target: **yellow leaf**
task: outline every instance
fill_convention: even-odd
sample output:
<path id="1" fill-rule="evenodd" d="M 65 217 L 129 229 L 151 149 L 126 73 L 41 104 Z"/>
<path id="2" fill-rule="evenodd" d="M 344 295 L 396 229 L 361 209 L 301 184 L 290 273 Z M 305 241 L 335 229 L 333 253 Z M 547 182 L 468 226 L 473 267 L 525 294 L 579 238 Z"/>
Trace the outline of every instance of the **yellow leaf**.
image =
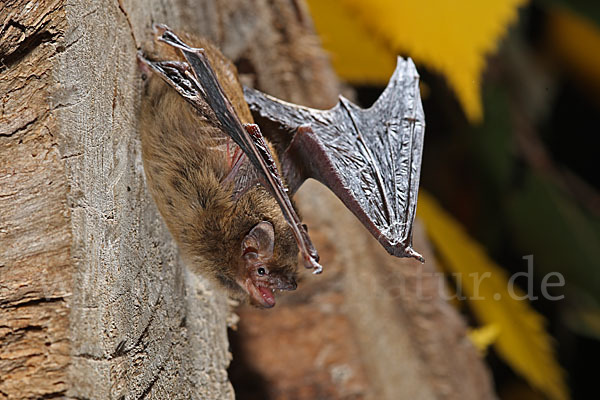
<path id="1" fill-rule="evenodd" d="M 445 75 L 450 85 L 454 89 L 467 116 L 473 121 L 480 121 L 483 115 L 480 94 L 481 74 L 485 66 L 485 57 L 496 49 L 498 41 L 505 32 L 508 25 L 517 18 L 517 8 L 528 0 L 464 0 L 460 1 L 434 0 L 409 1 L 405 0 L 308 0 L 316 29 L 322 39 L 324 47 L 333 54 L 333 64 L 340 76 L 353 83 L 386 83 L 393 69 L 396 53 L 406 54 L 416 61 Z"/>
<path id="2" fill-rule="evenodd" d="M 525 295 L 515 287 L 515 299 L 508 290 L 509 283 L 506 272 L 489 258 L 482 247 L 472 239 L 452 217 L 448 214 L 427 193 L 419 192 L 418 215 L 425 225 L 427 233 L 436 249 L 444 266 L 459 277 L 463 294 L 469 298 L 469 305 L 477 319 L 484 325 L 492 324 L 498 327 L 499 333 L 494 345 L 497 352 L 515 371 L 526 379 L 531 385 L 544 393 L 549 399 L 560 400 L 569 398 L 564 379 L 564 373 L 554 357 L 552 338 L 545 331 L 545 320 L 530 305 L 527 301 L 516 299 Z"/>
<path id="3" fill-rule="evenodd" d="M 374 38 L 356 18 L 354 12 L 339 0 L 308 0 L 310 10 L 318 33 L 325 49 L 331 53 L 331 61 L 338 75 L 349 82 L 362 84 L 385 85 L 392 74 L 396 65 L 396 54 L 382 43 Z"/>
<path id="4" fill-rule="evenodd" d="M 600 51 L 591 51 L 591 49 L 600 49 L 600 28 L 590 20 L 562 8 L 555 7 L 548 10 L 547 39 L 547 46 L 557 56 L 573 77 L 582 83 L 584 88 L 593 90 L 600 91 Z"/>
<path id="5" fill-rule="evenodd" d="M 500 331 L 498 325 L 494 324 L 489 324 L 482 327 L 476 329 L 472 329 L 467 333 L 470 339 L 478 350 L 483 354 L 487 353 L 487 348 L 496 341 L 499 335 Z"/>

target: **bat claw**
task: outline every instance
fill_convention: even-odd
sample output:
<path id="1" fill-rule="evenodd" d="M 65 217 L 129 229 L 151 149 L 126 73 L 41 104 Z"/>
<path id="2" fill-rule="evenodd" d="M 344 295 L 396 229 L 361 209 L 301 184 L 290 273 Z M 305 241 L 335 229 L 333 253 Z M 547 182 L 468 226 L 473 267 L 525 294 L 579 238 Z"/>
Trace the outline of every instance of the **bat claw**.
<path id="1" fill-rule="evenodd" d="M 315 275 L 321 274 L 323 270 L 323 267 L 319 264 L 315 262 L 312 268 L 314 268 L 313 272 L 311 272 Z"/>
<path id="2" fill-rule="evenodd" d="M 415 259 L 423 263 L 425 262 L 425 260 L 423 256 L 410 247 L 408 247 L 405 249 L 405 253 L 407 257 L 410 257 Z"/>
<path id="3" fill-rule="evenodd" d="M 315 257 L 308 256 L 304 258 L 304 265 L 306 269 L 313 269 L 313 274 L 317 275 L 322 273 L 323 269 L 323 268 L 318 262 L 318 255 L 316 259 Z"/>
<path id="4" fill-rule="evenodd" d="M 156 36 L 160 36 L 170 29 L 167 25 L 159 23 L 154 23 L 152 26 L 153 32 Z"/>

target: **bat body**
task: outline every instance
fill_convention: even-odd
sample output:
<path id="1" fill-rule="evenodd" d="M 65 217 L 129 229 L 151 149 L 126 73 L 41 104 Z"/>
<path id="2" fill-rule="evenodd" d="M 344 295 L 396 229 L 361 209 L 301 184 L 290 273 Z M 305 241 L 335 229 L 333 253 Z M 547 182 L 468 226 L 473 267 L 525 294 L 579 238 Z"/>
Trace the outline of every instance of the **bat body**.
<path id="1" fill-rule="evenodd" d="M 237 298 L 248 296 L 254 305 L 271 308 L 275 303 L 274 290 L 292 290 L 296 288 L 295 277 L 298 252 L 306 267 L 319 274 L 322 270 L 316 251 L 289 198 L 305 179 L 314 178 L 329 187 L 393 256 L 423 258 L 411 248 L 413 220 L 416 208 L 424 128 L 424 118 L 418 89 L 418 75 L 412 61 L 399 60 L 396 70 L 383 94 L 371 108 L 363 110 L 341 96 L 339 105 L 329 110 L 316 110 L 284 102 L 251 89 L 242 90 L 233 66 L 216 48 L 200 40 L 184 35 L 182 40 L 165 26 L 157 26 L 158 41 L 165 43 L 154 54 L 138 55 L 141 67 L 150 77 L 146 86 L 141 118 L 141 131 L 144 165 L 149 186 L 159 209 L 192 269 L 213 279 Z M 261 126 L 254 124 L 253 116 Z"/>
<path id="2" fill-rule="evenodd" d="M 294 289 L 298 251 L 294 239 L 277 203 L 264 187 L 254 184 L 239 196 L 234 196 L 235 182 L 226 180 L 236 162 L 241 173 L 250 166 L 238 147 L 223 130 L 201 114 L 155 74 L 148 74 L 140 116 L 143 159 L 147 182 L 156 204 L 190 267 L 195 271 L 215 280 L 235 298 L 242 299 L 248 295 L 253 304 L 264 307 L 274 306 L 273 290 Z M 252 117 L 243 97 L 243 93 L 233 66 L 215 48 L 199 39 L 190 38 L 191 42 L 206 49 L 218 76 L 237 113 L 244 122 L 252 124 Z M 173 60 L 182 59 L 171 47 L 164 45 L 159 47 L 154 57 Z"/>

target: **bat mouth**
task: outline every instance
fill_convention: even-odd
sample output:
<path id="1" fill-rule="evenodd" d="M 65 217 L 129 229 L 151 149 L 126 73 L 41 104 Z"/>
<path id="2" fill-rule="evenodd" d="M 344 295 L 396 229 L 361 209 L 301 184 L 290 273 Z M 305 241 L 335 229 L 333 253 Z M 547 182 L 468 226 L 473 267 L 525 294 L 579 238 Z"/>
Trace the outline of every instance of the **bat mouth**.
<path id="1" fill-rule="evenodd" d="M 251 303 L 256 306 L 263 308 L 271 308 L 275 306 L 276 302 L 274 292 L 274 290 L 266 286 L 257 285 L 249 278 L 247 278 L 242 286 L 246 291 L 250 298 Z"/>

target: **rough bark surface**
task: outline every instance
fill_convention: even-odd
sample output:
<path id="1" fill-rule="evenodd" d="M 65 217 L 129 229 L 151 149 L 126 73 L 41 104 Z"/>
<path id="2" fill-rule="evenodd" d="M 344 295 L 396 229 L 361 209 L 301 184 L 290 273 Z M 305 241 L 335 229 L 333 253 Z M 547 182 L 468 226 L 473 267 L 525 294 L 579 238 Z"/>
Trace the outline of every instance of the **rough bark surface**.
<path id="1" fill-rule="evenodd" d="M 244 83 L 289 100 L 317 107 L 331 107 L 338 93 L 338 84 L 319 46 L 302 2 L 286 0 L 170 0 L 108 0 L 90 3 L 82 0 L 6 0 L 0 11 L 0 399 L 73 398 L 88 399 L 179 398 L 226 399 L 234 396 L 226 371 L 230 358 L 225 327 L 231 316 L 225 297 L 204 280 L 189 273 L 178 258 L 177 251 L 145 188 L 136 124 L 141 84 L 135 53 L 150 39 L 153 21 L 209 36 L 237 65 Z M 291 296 L 273 312 L 242 310 L 240 358 L 246 357 L 269 383 L 269 394 L 301 393 L 320 394 L 331 398 L 492 398 L 488 375 L 464 335 L 464 325 L 456 313 L 438 298 L 421 304 L 413 300 L 414 289 L 397 294 L 389 284 L 395 279 L 413 279 L 424 267 L 391 259 L 324 189 L 314 186 L 302 190 L 299 200 L 327 269 L 324 277 L 307 276 L 298 297 Z M 288 332 L 280 354 L 271 353 L 272 365 L 263 363 L 257 342 L 284 329 Z M 329 345 L 327 352 L 312 345 L 324 339 Z M 276 363 L 279 359 L 290 361 L 286 367 Z M 306 359 L 305 367 L 293 360 Z"/>
<path id="2" fill-rule="evenodd" d="M 70 358 L 68 298 L 72 291 L 71 279 L 73 271 L 70 250 L 72 238 L 66 198 L 68 185 L 63 157 L 58 149 L 57 124 L 50 100 L 54 85 L 53 78 L 57 41 L 65 27 L 64 11 L 60 0 L 46 2 L 37 6 L 29 1 L 6 1 L 0 8 L 0 96 L 1 100 L 0 125 L 0 398 L 12 399 L 50 397 L 66 392 L 67 386 L 66 373 Z"/>

